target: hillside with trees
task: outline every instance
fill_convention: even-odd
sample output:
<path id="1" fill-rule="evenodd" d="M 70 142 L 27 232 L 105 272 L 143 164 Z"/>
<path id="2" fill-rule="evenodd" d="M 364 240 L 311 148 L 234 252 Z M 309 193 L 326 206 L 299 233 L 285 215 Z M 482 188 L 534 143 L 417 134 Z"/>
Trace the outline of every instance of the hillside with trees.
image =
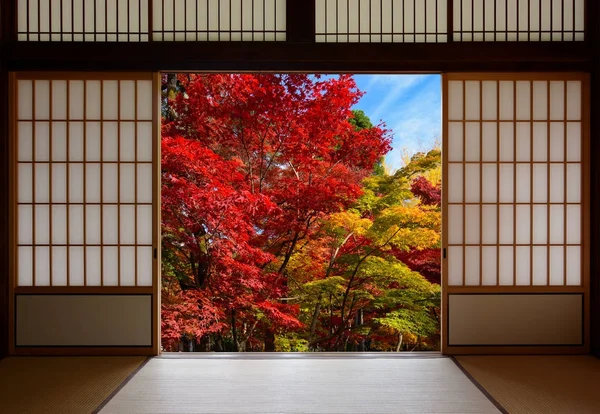
<path id="1" fill-rule="evenodd" d="M 162 344 L 165 351 L 393 351 L 439 349 L 441 192 L 439 148 L 413 155 L 400 170 L 390 174 L 383 160 L 390 148 L 392 135 L 383 125 L 374 125 L 362 111 L 352 110 L 362 95 L 350 74 L 330 79 L 300 74 L 220 75 L 185 75 L 163 76 L 162 179 Z"/>

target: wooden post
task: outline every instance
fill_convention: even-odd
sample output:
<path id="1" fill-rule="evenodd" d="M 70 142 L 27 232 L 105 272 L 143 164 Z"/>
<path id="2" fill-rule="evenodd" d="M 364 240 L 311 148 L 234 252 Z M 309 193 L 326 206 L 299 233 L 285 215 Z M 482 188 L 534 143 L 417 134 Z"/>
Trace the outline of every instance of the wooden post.
<path id="1" fill-rule="evenodd" d="M 591 324 L 590 331 L 592 353 L 600 357 L 600 259 L 598 255 L 600 248 L 600 170 L 597 159 L 600 154 L 600 100 L 600 31 L 597 27 L 600 23 L 600 6 L 596 0 L 588 0 L 586 4 L 586 27 L 585 38 L 591 53 L 594 57 L 592 67 L 590 95 L 590 155 L 591 159 L 590 168 L 590 287 L 591 298 L 590 319 Z"/>
<path id="2" fill-rule="evenodd" d="M 315 4 L 316 0 L 287 0 L 286 5 L 286 38 L 287 42 L 304 43 L 315 43 Z"/>
<path id="3" fill-rule="evenodd" d="M 8 301 L 9 261 L 9 198 L 5 195 L 9 194 L 9 153 L 8 149 L 9 135 L 9 109 L 7 57 L 5 45 L 16 37 L 15 23 L 16 19 L 15 10 L 15 1 L 0 2 L 1 23 L 0 36 L 0 192 L 3 196 L 0 202 L 0 359 L 8 354 L 8 332 L 9 322 Z"/>

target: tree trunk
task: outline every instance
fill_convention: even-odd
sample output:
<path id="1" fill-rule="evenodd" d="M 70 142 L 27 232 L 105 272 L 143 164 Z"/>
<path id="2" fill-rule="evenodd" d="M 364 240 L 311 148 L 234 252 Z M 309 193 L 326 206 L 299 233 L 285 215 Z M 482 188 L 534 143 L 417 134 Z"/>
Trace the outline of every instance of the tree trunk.
<path id="1" fill-rule="evenodd" d="M 403 338 L 403 336 L 401 332 L 399 335 L 399 341 L 396 348 L 396 352 L 400 352 Z"/>
<path id="2" fill-rule="evenodd" d="M 281 276 L 284 272 L 294 251 L 296 245 L 299 239 L 299 232 L 296 232 L 288 249 L 284 257 L 284 259 L 278 271 L 278 272 Z"/>
<path id="3" fill-rule="evenodd" d="M 310 327 L 309 342 L 312 342 L 314 339 L 316 328 L 317 321 L 320 313 L 321 307 L 321 302 L 322 298 L 320 294 L 317 300 L 317 305 L 316 303 L 315 309 L 313 313 Z"/>
<path id="4" fill-rule="evenodd" d="M 224 350 L 222 338 L 220 334 L 219 334 L 216 339 L 215 342 L 215 348 L 217 352 L 223 352 Z"/>
<path id="5" fill-rule="evenodd" d="M 209 352 L 210 350 L 210 335 L 205 335 L 200 338 L 197 349 L 200 352 Z"/>
<path id="6" fill-rule="evenodd" d="M 267 330 L 265 333 L 265 352 L 275 352 L 275 335 L 273 331 Z"/>
<path id="7" fill-rule="evenodd" d="M 231 329 L 232 333 L 233 341 L 234 352 L 239 352 L 238 342 L 237 337 L 237 333 L 235 315 L 235 310 L 231 309 Z"/>

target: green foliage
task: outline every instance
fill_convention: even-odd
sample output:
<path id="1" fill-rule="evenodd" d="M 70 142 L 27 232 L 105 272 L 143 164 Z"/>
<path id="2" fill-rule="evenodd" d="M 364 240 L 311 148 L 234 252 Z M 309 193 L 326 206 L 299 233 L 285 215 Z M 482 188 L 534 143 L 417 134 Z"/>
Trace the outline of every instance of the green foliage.
<path id="1" fill-rule="evenodd" d="M 399 169 L 395 174 L 396 177 L 401 177 L 410 178 L 430 170 L 434 169 L 440 165 L 441 161 L 441 149 L 433 149 L 426 153 L 417 153 L 411 157 L 410 163 L 403 168 Z"/>
<path id="2" fill-rule="evenodd" d="M 440 167 L 440 151 L 434 150 L 424 154 L 416 154 L 408 164 L 393 175 L 375 173 L 363 181 L 363 194 L 352 207 L 321 220 L 319 230 L 314 237 L 295 252 L 289 267 L 290 280 L 294 286 L 292 294 L 301 306 L 301 320 L 308 326 L 315 326 L 314 333 L 303 333 L 312 349 L 336 350 L 352 348 L 351 341 L 356 345 L 363 339 L 375 335 L 380 339 L 372 345 L 373 350 L 395 350 L 399 345 L 399 335 L 406 340 L 434 342 L 440 327 L 436 309 L 440 307 L 440 286 L 430 282 L 417 272 L 413 271 L 395 256 L 399 252 L 440 248 L 441 215 L 439 207 L 421 204 L 410 190 L 413 179 Z M 308 270 L 313 276 L 306 276 Z"/>
<path id="3" fill-rule="evenodd" d="M 355 128 L 357 130 L 369 129 L 374 127 L 369 117 L 365 114 L 363 110 L 352 110 L 353 117 L 351 117 L 349 121 Z"/>
<path id="4" fill-rule="evenodd" d="M 325 94 L 326 84 L 308 84 L 304 76 L 165 76 L 163 86 L 163 117 L 172 137 L 163 136 L 163 175 L 171 181 L 163 182 L 163 259 L 163 299 L 163 326 L 163 339 L 167 331 L 169 343 L 176 344 L 182 334 L 203 339 L 220 350 L 273 350 L 286 352 L 360 350 L 400 350 L 402 345 L 436 347 L 439 330 L 440 287 L 414 268 L 419 256 L 410 263 L 403 255 L 440 249 L 441 217 L 439 203 L 426 200 L 439 200 L 440 149 L 417 153 L 392 175 L 386 167 L 383 156 L 389 149 L 387 131 L 373 124 L 363 111 L 350 109 L 360 95 L 345 76 Z M 319 104 L 309 104 L 309 96 L 324 100 Z M 281 88 L 289 90 L 285 100 L 281 100 Z"/>
<path id="5" fill-rule="evenodd" d="M 275 352 L 305 352 L 309 351 L 308 342 L 307 340 L 298 338 L 294 335 L 286 336 L 279 336 L 279 335 L 275 337 Z"/>

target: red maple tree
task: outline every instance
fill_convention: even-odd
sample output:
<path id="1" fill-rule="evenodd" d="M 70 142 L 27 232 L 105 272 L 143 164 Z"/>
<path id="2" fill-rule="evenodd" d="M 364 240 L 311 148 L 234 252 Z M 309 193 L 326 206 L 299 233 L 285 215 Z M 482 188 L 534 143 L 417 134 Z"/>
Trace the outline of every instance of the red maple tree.
<path id="1" fill-rule="evenodd" d="M 380 126 L 358 130 L 351 124 L 352 107 L 362 95 L 351 76 L 325 79 L 298 74 L 282 75 L 263 74 L 259 75 L 178 75 L 180 92 L 169 103 L 170 119 L 164 122 L 162 144 L 162 180 L 163 264 L 163 346 L 171 349 L 181 338 L 181 334 L 199 341 L 205 334 L 230 335 L 233 339 L 232 350 L 252 349 L 270 341 L 275 331 L 300 328 L 299 306 L 287 304 L 285 298 L 288 290 L 286 269 L 294 251 L 315 231 L 318 220 L 347 208 L 361 195 L 361 182 L 372 170 L 374 165 L 390 148 L 390 135 Z"/>

